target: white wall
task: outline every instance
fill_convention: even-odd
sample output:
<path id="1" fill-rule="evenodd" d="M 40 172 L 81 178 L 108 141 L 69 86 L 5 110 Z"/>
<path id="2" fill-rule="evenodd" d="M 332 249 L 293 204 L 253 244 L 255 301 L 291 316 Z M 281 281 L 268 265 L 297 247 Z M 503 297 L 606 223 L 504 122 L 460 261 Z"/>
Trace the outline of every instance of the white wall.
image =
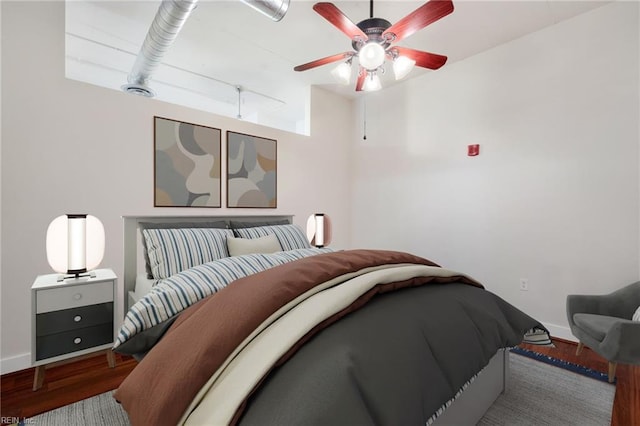
<path id="1" fill-rule="evenodd" d="M 0 191 L 2 186 L 2 160 L 1 162 L 2 154 L 2 102 L 0 102 Z M 2 299 L 1 282 L 2 260 L 2 245 L 0 242 L 0 311 L 1 313 Z M 1 191 L 0 194 L 0 241 L 2 241 L 2 202 Z M 0 38 L 0 83 L 2 80 L 2 44 Z M 0 36 L 2 33 L 2 8 L 0 5 Z M 2 98 L 2 84 L 0 84 L 0 101 Z M 0 355 L 2 352 L 2 342 L 0 338 Z"/>
<path id="2" fill-rule="evenodd" d="M 358 246 L 395 248 L 415 252 L 448 267 L 469 273 L 502 297 L 548 325 L 556 336 L 569 338 L 565 310 L 567 293 L 604 293 L 639 279 L 640 270 L 639 223 L 639 62 L 638 3 L 618 2 L 595 10 L 407 82 L 367 97 L 367 141 L 362 140 L 363 107 L 359 106 L 354 158 L 352 240 Z M 467 144 L 481 144 L 479 157 L 466 157 Z M 530 289 L 526 292 L 519 290 L 519 278 L 528 278 Z"/>
<path id="3" fill-rule="evenodd" d="M 312 124 L 310 137 L 303 136 L 161 102 L 64 79 L 64 4 L 59 2 L 2 2 L 2 140 L 2 267 L 1 276 L 2 308 L 1 317 L 2 373 L 29 367 L 31 321 L 30 288 L 36 276 L 52 272 L 47 264 L 44 246 L 46 228 L 53 218 L 63 213 L 80 212 L 93 214 L 103 221 L 107 233 L 106 252 L 102 267 L 111 267 L 121 278 L 123 269 L 121 215 L 294 214 L 295 222 L 304 227 L 309 214 L 320 210 L 330 214 L 334 225 L 334 246 L 348 246 L 349 206 L 348 164 L 350 135 L 354 132 L 351 117 L 352 103 L 321 89 L 313 89 L 311 103 Z M 153 119 L 155 115 L 276 139 L 278 143 L 278 209 L 169 209 L 153 208 Z"/>

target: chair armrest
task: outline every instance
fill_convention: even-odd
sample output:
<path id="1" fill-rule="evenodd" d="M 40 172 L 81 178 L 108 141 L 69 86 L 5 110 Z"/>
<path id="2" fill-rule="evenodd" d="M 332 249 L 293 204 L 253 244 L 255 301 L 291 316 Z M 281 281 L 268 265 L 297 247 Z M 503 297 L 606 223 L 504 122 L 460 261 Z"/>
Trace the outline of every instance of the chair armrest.
<path id="1" fill-rule="evenodd" d="M 619 362 L 636 364 L 640 364 L 640 322 L 628 320 L 620 320 L 620 322 L 616 323 L 607 333 L 600 346 L 603 355 L 607 359 Z"/>

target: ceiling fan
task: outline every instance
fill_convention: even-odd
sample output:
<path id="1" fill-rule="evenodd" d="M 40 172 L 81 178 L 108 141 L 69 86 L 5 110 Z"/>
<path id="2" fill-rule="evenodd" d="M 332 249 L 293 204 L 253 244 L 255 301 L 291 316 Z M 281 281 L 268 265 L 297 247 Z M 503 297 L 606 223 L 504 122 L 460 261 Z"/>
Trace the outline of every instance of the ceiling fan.
<path id="1" fill-rule="evenodd" d="M 356 24 L 344 15 L 334 4 L 327 2 L 316 3 L 313 7 L 314 10 L 350 38 L 354 50 L 326 57 L 294 67 L 294 71 L 303 71 L 347 59 L 332 71 L 335 78 L 343 84 L 349 84 L 353 58 L 358 56 L 359 70 L 355 91 L 368 91 L 379 90 L 381 86 L 378 71 L 385 72 L 383 66 L 386 57 L 393 62 L 394 73 L 397 80 L 405 77 L 415 65 L 430 69 L 437 69 L 446 63 L 447 56 L 392 45 L 411 35 L 419 30 L 453 12 L 454 8 L 451 0 L 430 0 L 394 24 L 384 19 L 373 17 L 373 0 L 370 0 L 370 17 Z"/>

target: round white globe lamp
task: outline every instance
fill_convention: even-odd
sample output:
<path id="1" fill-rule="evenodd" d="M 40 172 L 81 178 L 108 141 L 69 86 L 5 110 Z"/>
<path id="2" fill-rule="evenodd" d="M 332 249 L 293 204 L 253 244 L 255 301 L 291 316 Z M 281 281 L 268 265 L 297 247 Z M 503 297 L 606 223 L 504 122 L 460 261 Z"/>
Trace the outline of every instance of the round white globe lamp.
<path id="1" fill-rule="evenodd" d="M 46 241 L 46 250 L 48 262 L 54 271 L 77 278 L 86 272 L 96 268 L 103 259 L 105 244 L 105 234 L 103 224 L 94 216 L 83 214 L 67 214 L 55 218 L 50 224 L 47 230 Z"/>

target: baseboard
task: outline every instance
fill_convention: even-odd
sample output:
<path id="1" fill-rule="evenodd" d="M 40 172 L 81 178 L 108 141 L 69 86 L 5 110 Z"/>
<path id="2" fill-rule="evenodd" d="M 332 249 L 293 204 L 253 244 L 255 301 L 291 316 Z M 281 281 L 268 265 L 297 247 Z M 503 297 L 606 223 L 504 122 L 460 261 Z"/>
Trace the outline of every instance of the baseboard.
<path id="1" fill-rule="evenodd" d="M 25 353 L 23 354 L 11 357 L 3 358 L 0 361 L 0 373 L 2 375 L 29 368 L 31 368 L 31 353 Z"/>
<path id="2" fill-rule="evenodd" d="M 578 341 L 572 334 L 569 327 L 552 324 L 543 322 L 542 324 L 547 328 L 551 335 L 551 336 L 560 338 L 567 341 L 576 342 Z"/>

